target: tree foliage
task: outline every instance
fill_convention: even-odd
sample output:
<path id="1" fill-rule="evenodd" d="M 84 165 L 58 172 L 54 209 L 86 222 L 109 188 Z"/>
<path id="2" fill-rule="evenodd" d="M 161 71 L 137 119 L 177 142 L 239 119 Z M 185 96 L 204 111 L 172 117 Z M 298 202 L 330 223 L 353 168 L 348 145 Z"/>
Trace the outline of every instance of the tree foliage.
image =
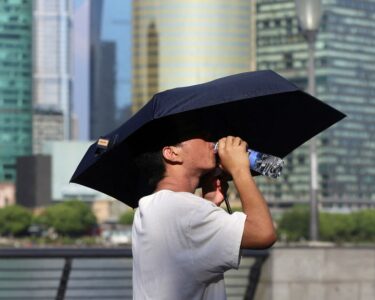
<path id="1" fill-rule="evenodd" d="M 19 205 L 11 205 L 13 206 L 8 206 L 4 208 L 0 209 L 0 235 L 7 235 L 18 236 L 23 234 L 27 232 L 27 230 L 31 223 L 32 217 L 32 213 L 27 209 Z"/>
<path id="2" fill-rule="evenodd" d="M 363 210 L 355 213 L 353 217 L 354 218 L 355 228 L 353 232 L 354 232 L 355 237 L 354 241 L 368 241 L 375 242 L 375 209 L 370 209 L 372 210 Z"/>
<path id="3" fill-rule="evenodd" d="M 355 226 L 354 214 L 330 213 L 323 212 L 319 214 L 319 225 L 320 239 L 324 241 L 329 241 L 339 243 L 347 241 L 352 241 L 353 237 L 355 234 Z"/>
<path id="4" fill-rule="evenodd" d="M 327 241 L 338 243 L 347 242 L 375 242 L 375 209 L 368 209 L 347 214 L 322 212 L 319 215 L 319 230 L 320 240 Z M 278 224 L 278 228 L 279 234 L 285 237 L 287 241 L 297 241 L 309 238 L 308 237 L 309 219 L 309 206 L 295 206 L 289 211 L 284 213 Z"/>
<path id="5" fill-rule="evenodd" d="M 95 216 L 88 205 L 80 201 L 74 200 L 68 201 L 53 205 L 47 208 L 42 215 L 38 218 L 38 222 L 48 227 L 53 227 L 57 233 L 64 235 L 71 236 L 78 236 L 83 235 L 89 232 L 96 224 L 96 220 Z"/>
<path id="6" fill-rule="evenodd" d="M 121 215 L 119 219 L 119 223 L 123 225 L 131 225 L 133 224 L 134 214 L 134 210 L 128 210 Z"/>
<path id="7" fill-rule="evenodd" d="M 309 222 L 308 224 L 309 216 L 309 210 L 308 206 L 304 205 L 296 205 L 289 211 L 285 212 L 279 222 L 278 227 L 279 234 L 286 236 L 287 240 L 292 241 L 297 241 L 305 239 L 308 239 L 309 229 Z"/>

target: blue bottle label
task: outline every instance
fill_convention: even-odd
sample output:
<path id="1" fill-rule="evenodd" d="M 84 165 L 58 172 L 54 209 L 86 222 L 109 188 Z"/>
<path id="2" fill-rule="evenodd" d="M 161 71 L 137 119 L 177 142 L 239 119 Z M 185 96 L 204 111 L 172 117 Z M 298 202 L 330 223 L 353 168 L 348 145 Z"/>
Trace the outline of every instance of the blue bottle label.
<path id="1" fill-rule="evenodd" d="M 249 150 L 250 152 L 249 158 L 250 162 L 250 167 L 254 167 L 256 164 L 256 163 L 258 156 L 259 153 L 253 150 Z"/>

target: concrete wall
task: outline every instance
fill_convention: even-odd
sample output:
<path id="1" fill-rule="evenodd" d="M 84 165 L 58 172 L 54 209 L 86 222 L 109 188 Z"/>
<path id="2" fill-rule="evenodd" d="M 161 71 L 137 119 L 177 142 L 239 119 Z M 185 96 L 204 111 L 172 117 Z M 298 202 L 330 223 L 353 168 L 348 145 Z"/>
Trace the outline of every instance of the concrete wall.
<path id="1" fill-rule="evenodd" d="M 375 300 L 375 248 L 312 248 L 274 248 L 271 252 L 270 256 L 263 266 L 261 277 L 256 293 L 255 300 L 371 300 Z"/>

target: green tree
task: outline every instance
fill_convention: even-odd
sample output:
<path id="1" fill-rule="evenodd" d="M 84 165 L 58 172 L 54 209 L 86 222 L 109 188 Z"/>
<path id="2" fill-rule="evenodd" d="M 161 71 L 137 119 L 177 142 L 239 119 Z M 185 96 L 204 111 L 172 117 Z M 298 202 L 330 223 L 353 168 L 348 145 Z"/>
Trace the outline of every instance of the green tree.
<path id="1" fill-rule="evenodd" d="M 134 210 L 128 210 L 121 215 L 119 219 L 119 223 L 123 225 L 131 225 L 133 224 L 134 214 Z"/>
<path id="2" fill-rule="evenodd" d="M 86 233 L 96 225 L 96 220 L 95 216 L 88 205 L 80 201 L 75 200 L 71 200 L 62 203 L 56 204 L 47 208 L 44 212 L 39 218 L 39 222 L 49 227 L 53 227 L 57 233 L 64 235 L 71 236 L 80 236 Z"/>
<path id="3" fill-rule="evenodd" d="M 11 205 L 13 206 L 8 206 L 4 208 L 0 209 L 0 235 L 9 235 L 18 236 L 23 234 L 27 232 L 27 230 L 31 223 L 32 217 L 32 212 L 27 209 L 19 205 Z"/>
<path id="4" fill-rule="evenodd" d="M 375 209 L 369 209 L 347 214 L 335 213 L 320 212 L 319 217 L 319 230 L 320 240 L 329 241 L 337 243 L 348 242 L 375 242 Z M 309 210 L 308 206 L 296 206 L 289 211 L 283 214 L 278 224 L 278 229 L 279 233 L 285 235 L 287 240 L 292 241 L 297 241 L 303 239 L 307 239 L 308 235 L 309 217 Z"/>
<path id="5" fill-rule="evenodd" d="M 309 209 L 307 205 L 296 205 L 290 210 L 284 213 L 281 218 L 278 225 L 278 230 L 279 234 L 286 236 L 287 240 L 292 241 L 297 241 L 303 239 L 308 239 L 309 227 Z"/>
<path id="6" fill-rule="evenodd" d="M 375 240 L 375 210 L 373 209 L 367 209 L 369 210 L 364 210 L 353 213 L 353 217 L 355 224 L 354 241 L 366 241 L 370 242 L 370 241 L 374 242 Z"/>
<path id="7" fill-rule="evenodd" d="M 355 220 L 352 214 L 328 213 L 320 213 L 320 237 L 322 240 L 334 242 L 347 242 L 352 240 L 355 233 L 356 227 Z"/>

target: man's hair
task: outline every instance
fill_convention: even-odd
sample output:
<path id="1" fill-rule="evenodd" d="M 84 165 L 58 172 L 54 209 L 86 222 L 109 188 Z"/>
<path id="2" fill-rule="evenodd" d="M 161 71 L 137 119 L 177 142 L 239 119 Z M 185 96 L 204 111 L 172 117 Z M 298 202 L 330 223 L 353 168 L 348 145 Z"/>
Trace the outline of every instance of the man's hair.
<path id="1" fill-rule="evenodd" d="M 162 150 L 156 150 L 158 151 L 147 152 L 139 154 L 135 159 L 135 163 L 139 173 L 147 182 L 152 191 L 156 190 L 157 185 L 165 176 L 166 169 L 162 154 Z"/>

